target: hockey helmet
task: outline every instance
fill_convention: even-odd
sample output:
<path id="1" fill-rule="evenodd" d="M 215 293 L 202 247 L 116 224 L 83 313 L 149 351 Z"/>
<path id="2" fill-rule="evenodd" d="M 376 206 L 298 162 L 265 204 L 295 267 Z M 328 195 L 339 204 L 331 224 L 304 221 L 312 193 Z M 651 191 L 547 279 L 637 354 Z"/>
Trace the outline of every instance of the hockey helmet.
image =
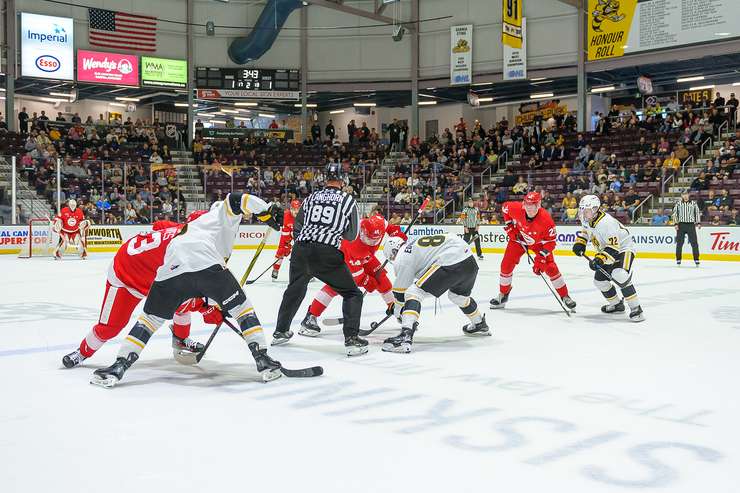
<path id="1" fill-rule="evenodd" d="M 75 211 L 77 207 L 77 201 L 74 199 L 69 199 L 68 203 L 67 203 L 70 210 Z"/>
<path id="2" fill-rule="evenodd" d="M 404 243 L 404 240 L 399 237 L 388 237 L 385 241 L 383 245 L 383 249 L 384 255 L 389 262 L 393 262 L 396 258 L 399 251 L 401 247 Z"/>
<path id="3" fill-rule="evenodd" d="M 600 200 L 598 196 L 589 194 L 582 197 L 579 203 L 579 214 L 582 224 L 586 225 L 591 222 L 598 212 L 601 206 Z"/>
<path id="4" fill-rule="evenodd" d="M 541 205 L 541 194 L 535 191 L 527 193 L 523 201 L 523 206 L 528 217 L 534 217 L 537 213 Z"/>
<path id="5" fill-rule="evenodd" d="M 208 212 L 207 210 L 198 210 L 191 212 L 187 217 L 186 222 L 189 223 L 197 219 Z"/>
<path id="6" fill-rule="evenodd" d="M 380 244 L 384 236 L 386 227 L 384 218 L 377 215 L 375 215 L 361 220 L 359 235 L 362 242 L 367 245 L 371 246 L 375 246 Z"/>
<path id="7" fill-rule="evenodd" d="M 295 199 L 290 202 L 290 209 L 292 210 L 296 210 L 300 209 L 301 205 L 301 203 L 299 200 Z"/>

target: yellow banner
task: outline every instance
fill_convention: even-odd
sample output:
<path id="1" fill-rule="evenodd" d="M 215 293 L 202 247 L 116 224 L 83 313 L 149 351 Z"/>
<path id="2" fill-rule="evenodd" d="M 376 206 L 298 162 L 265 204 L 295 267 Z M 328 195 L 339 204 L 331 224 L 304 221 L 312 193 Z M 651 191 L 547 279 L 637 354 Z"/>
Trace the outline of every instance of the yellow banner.
<path id="1" fill-rule="evenodd" d="M 598 60 L 623 56 L 628 45 L 628 38 L 638 0 L 589 0 L 588 4 L 589 8 L 588 41 L 588 60 Z"/>
<path id="2" fill-rule="evenodd" d="M 502 13 L 502 43 L 510 47 L 519 49 L 522 48 L 522 5 L 524 0 L 503 0 Z"/>

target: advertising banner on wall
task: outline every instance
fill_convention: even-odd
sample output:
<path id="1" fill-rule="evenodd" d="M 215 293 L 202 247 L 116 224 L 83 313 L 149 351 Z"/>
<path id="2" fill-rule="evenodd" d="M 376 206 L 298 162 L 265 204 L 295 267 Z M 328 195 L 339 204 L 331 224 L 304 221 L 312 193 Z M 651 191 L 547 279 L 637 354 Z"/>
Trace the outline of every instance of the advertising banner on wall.
<path id="1" fill-rule="evenodd" d="M 502 9 L 502 41 L 503 45 L 518 49 L 522 48 L 524 38 L 522 21 L 523 21 L 522 13 L 524 0 L 503 0 Z"/>
<path id="2" fill-rule="evenodd" d="M 450 77 L 450 85 L 469 85 L 472 81 L 472 41 L 473 25 L 451 26 Z"/>
<path id="3" fill-rule="evenodd" d="M 588 60 L 598 60 L 622 56 L 626 54 L 658 49 L 673 48 L 684 45 L 723 40 L 739 34 L 735 28 L 736 20 L 740 15 L 740 2 L 732 0 L 589 0 L 588 45 Z"/>
<path id="4" fill-rule="evenodd" d="M 187 60 L 168 59 L 143 56 L 141 58 L 141 80 L 143 86 L 169 87 L 184 88 L 187 86 Z"/>
<path id="5" fill-rule="evenodd" d="M 521 43 L 521 48 L 515 48 L 506 43 L 503 44 L 503 80 L 512 80 L 527 79 L 526 40 L 526 18 L 522 18 L 521 31 L 522 36 Z"/>
<path id="6" fill-rule="evenodd" d="M 197 97 L 203 99 L 238 98 L 273 99 L 285 99 L 298 100 L 300 97 L 300 92 L 296 91 L 274 91 L 252 90 L 211 89 L 197 89 Z"/>
<path id="7" fill-rule="evenodd" d="M 21 75 L 25 77 L 32 77 L 65 80 L 74 80 L 74 24 L 72 18 L 41 15 L 24 12 L 21 15 L 20 37 L 21 49 Z"/>
<path id="8" fill-rule="evenodd" d="M 134 55 L 78 50 L 77 55 L 77 80 L 81 82 L 90 82 L 94 83 L 139 86 L 139 74 L 138 57 Z"/>

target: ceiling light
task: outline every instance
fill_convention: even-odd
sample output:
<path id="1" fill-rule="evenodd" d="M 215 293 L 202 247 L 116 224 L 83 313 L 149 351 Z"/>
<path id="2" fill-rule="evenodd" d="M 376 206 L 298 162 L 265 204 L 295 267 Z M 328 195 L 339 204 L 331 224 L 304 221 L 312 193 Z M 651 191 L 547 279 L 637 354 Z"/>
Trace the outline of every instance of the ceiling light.
<path id="1" fill-rule="evenodd" d="M 492 102 L 494 98 L 492 97 L 486 97 L 482 98 L 478 98 L 478 102 Z"/>
<path id="2" fill-rule="evenodd" d="M 111 102 L 108 104 L 111 106 L 121 107 L 125 107 L 128 106 L 124 103 L 121 103 Z"/>
<path id="3" fill-rule="evenodd" d="M 546 79 L 546 77 L 540 77 L 536 78 L 531 78 L 530 81 L 541 81 Z"/>
<path id="4" fill-rule="evenodd" d="M 216 115 L 212 113 L 199 113 L 195 116 L 199 118 L 202 117 L 212 117 Z"/>
<path id="5" fill-rule="evenodd" d="M 223 113 L 237 114 L 240 112 L 237 110 L 223 109 L 219 110 Z"/>
<path id="6" fill-rule="evenodd" d="M 495 83 L 491 82 L 483 82 L 481 83 L 477 83 L 471 85 L 473 86 L 479 86 L 492 85 Z"/>
<path id="7" fill-rule="evenodd" d="M 234 117 L 234 120 L 243 121 L 249 121 L 253 120 L 251 118 L 241 117 Z"/>
<path id="8" fill-rule="evenodd" d="M 740 86 L 740 82 L 736 82 L 731 85 L 733 86 Z"/>
<path id="9" fill-rule="evenodd" d="M 716 86 L 714 85 L 703 85 L 705 86 L 700 86 L 690 87 L 689 91 L 699 91 L 708 89 L 712 89 Z"/>
<path id="10" fill-rule="evenodd" d="M 434 90 L 437 88 L 433 87 L 427 87 L 426 90 Z"/>
<path id="11" fill-rule="evenodd" d="M 0 88 L 0 92 L 4 92 L 7 90 L 4 88 Z"/>
<path id="12" fill-rule="evenodd" d="M 376 103 L 354 103 L 354 106 L 357 107 L 375 107 L 376 105 Z"/>
<path id="13" fill-rule="evenodd" d="M 233 106 L 242 107 L 253 107 L 258 105 L 258 103 L 256 102 L 238 102 L 233 104 L 235 105 Z"/>
<path id="14" fill-rule="evenodd" d="M 529 96 L 531 100 L 532 99 L 540 99 L 553 97 L 555 95 L 552 93 L 536 93 L 538 94 L 533 94 Z"/>
<path id="15" fill-rule="evenodd" d="M 554 81 L 552 80 L 545 80 L 543 79 L 537 82 L 531 82 L 531 85 L 537 85 L 551 83 Z"/>
<path id="16" fill-rule="evenodd" d="M 259 113 L 258 116 L 265 118 L 269 118 L 273 119 L 277 116 L 271 114 L 267 114 Z"/>
<path id="17" fill-rule="evenodd" d="M 186 103 L 175 103 L 174 106 L 179 107 L 188 107 L 188 104 Z M 199 107 L 195 104 L 193 104 L 192 107 L 196 108 Z"/>
<path id="18" fill-rule="evenodd" d="M 341 109 L 343 110 L 337 110 L 331 111 L 328 113 L 333 114 L 340 114 L 345 112 L 345 110 Z"/>
<path id="19" fill-rule="evenodd" d="M 139 97 L 116 97 L 115 99 L 119 101 L 138 102 L 139 102 L 141 98 Z"/>
<path id="20" fill-rule="evenodd" d="M 317 104 L 313 103 L 307 103 L 305 106 L 308 108 L 316 108 L 317 106 Z M 299 108 L 303 106 L 302 104 L 298 103 L 293 106 Z"/>
<path id="21" fill-rule="evenodd" d="M 50 92 L 49 95 L 53 96 L 57 96 L 69 98 L 73 98 L 75 96 L 72 94 L 57 92 Z M 3 91 L 5 90 L 4 88 Z"/>
<path id="22" fill-rule="evenodd" d="M 51 98 L 47 98 L 43 97 L 39 100 L 46 102 L 51 102 L 55 103 L 60 102 L 64 102 L 68 103 L 71 102 L 67 99 Z"/>
<path id="23" fill-rule="evenodd" d="M 423 94 L 419 94 L 420 97 L 435 98 L 437 97 L 433 95 Z"/>
<path id="24" fill-rule="evenodd" d="M 616 88 L 612 85 L 610 86 L 593 87 L 591 90 L 592 93 L 600 93 L 614 91 Z"/>
<path id="25" fill-rule="evenodd" d="M 679 78 L 676 81 L 677 83 L 688 82 L 703 80 L 706 78 L 702 75 L 698 76 L 693 76 L 689 77 Z"/>
<path id="26" fill-rule="evenodd" d="M 418 105 L 436 105 L 437 103 L 437 101 L 422 101 L 418 102 Z"/>
<path id="27" fill-rule="evenodd" d="M 728 32 L 718 32 L 713 34 L 716 36 L 729 36 L 732 34 Z"/>
<path id="28" fill-rule="evenodd" d="M 222 120 L 210 120 L 210 123 L 213 124 L 226 124 L 226 122 Z"/>

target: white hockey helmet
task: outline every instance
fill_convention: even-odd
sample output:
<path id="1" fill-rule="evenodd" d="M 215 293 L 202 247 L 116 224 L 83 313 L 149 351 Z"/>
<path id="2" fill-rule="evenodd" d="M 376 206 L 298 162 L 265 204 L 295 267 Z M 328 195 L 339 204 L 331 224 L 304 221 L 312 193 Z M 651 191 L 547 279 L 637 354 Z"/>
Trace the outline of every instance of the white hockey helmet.
<path id="1" fill-rule="evenodd" d="M 585 225 L 589 223 L 596 215 L 601 207 L 601 203 L 599 197 L 595 195 L 590 194 L 582 197 L 579 203 L 579 214 L 581 222 Z"/>
<path id="2" fill-rule="evenodd" d="M 77 201 L 74 199 L 69 199 L 67 204 L 69 208 L 73 211 L 76 210 L 77 206 Z"/>
<path id="3" fill-rule="evenodd" d="M 394 236 L 389 236 L 383 244 L 383 252 L 385 257 L 389 262 L 393 262 L 395 260 L 399 250 L 404 242 L 402 238 Z"/>

